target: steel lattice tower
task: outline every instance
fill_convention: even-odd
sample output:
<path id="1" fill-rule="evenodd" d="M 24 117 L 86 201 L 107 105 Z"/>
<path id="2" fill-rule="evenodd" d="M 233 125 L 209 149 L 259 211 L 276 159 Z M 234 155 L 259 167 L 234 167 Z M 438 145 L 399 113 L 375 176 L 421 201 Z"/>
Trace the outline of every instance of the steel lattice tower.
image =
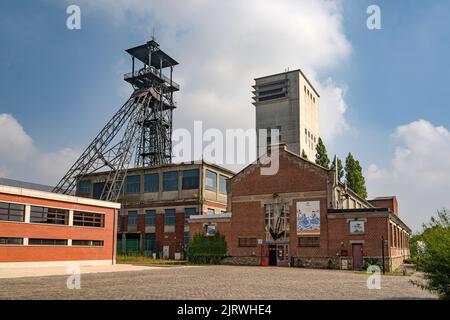
<path id="1" fill-rule="evenodd" d="M 124 75 L 124 80 L 131 84 L 134 89 L 132 95 L 100 132 L 53 190 L 54 193 L 73 194 L 77 184 L 83 177 L 103 169 L 109 172 L 108 176 L 105 181 L 101 199 L 113 201 L 117 201 L 122 190 L 127 171 L 134 161 L 134 167 L 156 166 L 171 163 L 172 157 L 172 116 L 175 105 L 173 99 L 173 93 L 179 90 L 179 85 L 174 82 L 172 78 L 174 66 L 178 64 L 175 60 L 161 50 L 158 44 L 154 39 L 145 44 L 126 50 L 132 56 L 132 72 Z M 136 59 L 143 63 L 143 67 L 136 71 Z"/>

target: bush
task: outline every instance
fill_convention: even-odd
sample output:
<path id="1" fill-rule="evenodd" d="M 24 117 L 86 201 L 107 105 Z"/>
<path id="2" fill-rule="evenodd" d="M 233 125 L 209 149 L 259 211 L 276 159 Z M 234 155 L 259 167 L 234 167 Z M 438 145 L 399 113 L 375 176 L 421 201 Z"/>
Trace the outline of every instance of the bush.
<path id="1" fill-rule="evenodd" d="M 226 256 L 227 252 L 227 244 L 224 236 L 217 232 L 214 236 L 208 236 L 200 234 L 195 235 L 189 244 L 188 253 L 188 261 L 195 264 L 217 264 Z"/>
<path id="2" fill-rule="evenodd" d="M 378 266 L 382 271 L 382 260 L 378 258 L 364 258 L 363 265 L 363 269 L 366 270 L 371 266 L 375 265 Z"/>
<path id="3" fill-rule="evenodd" d="M 427 282 L 425 285 L 419 285 L 422 287 L 431 291 L 438 293 L 439 296 L 444 299 L 450 299 L 450 228 L 434 227 L 434 228 L 425 233 L 424 234 L 423 238 L 426 248 L 420 259 L 420 268 L 424 271 Z"/>
<path id="4" fill-rule="evenodd" d="M 416 281 L 412 283 L 436 293 L 443 299 L 450 299 L 450 212 L 445 209 L 437 212 L 437 217 L 432 217 L 430 225 L 424 225 L 424 230 L 418 239 L 422 240 L 422 245 L 418 247 L 413 258 L 417 259 L 417 267 L 425 273 L 426 284 L 423 284 Z"/>

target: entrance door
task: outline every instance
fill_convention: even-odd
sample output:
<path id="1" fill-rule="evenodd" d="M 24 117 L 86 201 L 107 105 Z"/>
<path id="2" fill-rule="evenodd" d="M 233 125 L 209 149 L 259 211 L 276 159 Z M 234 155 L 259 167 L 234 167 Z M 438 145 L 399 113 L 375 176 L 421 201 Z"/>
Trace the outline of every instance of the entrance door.
<path id="1" fill-rule="evenodd" d="M 277 245 L 277 266 L 285 267 L 289 266 L 289 245 L 285 244 L 280 244 L 282 245 Z"/>
<path id="2" fill-rule="evenodd" d="M 270 245 L 269 248 L 269 266 L 277 266 L 277 246 L 275 245 Z"/>
<path id="3" fill-rule="evenodd" d="M 164 246 L 163 247 L 163 258 L 165 259 L 169 259 L 170 251 L 170 247 L 166 245 Z"/>
<path id="4" fill-rule="evenodd" d="M 361 270 L 363 266 L 363 257 L 362 252 L 363 248 L 362 244 L 353 244 L 352 247 L 353 265 L 353 269 L 356 270 Z"/>

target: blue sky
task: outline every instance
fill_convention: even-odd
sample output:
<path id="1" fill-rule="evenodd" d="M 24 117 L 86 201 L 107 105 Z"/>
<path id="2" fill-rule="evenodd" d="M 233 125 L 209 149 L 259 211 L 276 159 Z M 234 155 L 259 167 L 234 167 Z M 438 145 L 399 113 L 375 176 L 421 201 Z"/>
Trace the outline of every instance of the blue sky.
<path id="1" fill-rule="evenodd" d="M 253 111 L 250 98 L 252 78 L 272 72 L 281 72 L 287 67 L 304 69 L 318 87 L 323 97 L 322 114 L 331 115 L 322 125 L 330 155 L 337 153 L 343 158 L 349 150 L 358 158 L 366 171 L 370 196 L 399 194 L 400 207 L 411 216 L 409 222 L 416 228 L 437 209 L 450 204 L 442 189 L 447 187 L 450 167 L 441 162 L 433 162 L 437 157 L 449 155 L 450 99 L 450 21 L 448 17 L 450 2 L 445 0 L 419 1 L 338 1 L 333 5 L 311 0 L 270 2 L 199 2 L 195 5 L 175 10 L 173 1 L 158 3 L 154 1 L 100 1 L 6 0 L 0 2 L 0 38 L 3 46 L 0 52 L 0 114 L 10 114 L 11 130 L 1 129 L 3 134 L 20 126 L 24 148 L 34 149 L 24 164 L 0 155 L 0 173 L 8 177 L 46 183 L 54 183 L 118 108 L 124 103 L 130 90 L 121 77 L 129 71 L 130 59 L 123 50 L 148 40 L 153 29 L 161 45 L 181 63 L 174 75 L 182 85 L 175 118 L 175 127 L 190 127 L 193 120 L 203 119 L 212 127 L 252 127 Z M 71 31 L 66 28 L 67 4 L 78 4 L 82 11 L 82 30 Z M 381 7 L 382 30 L 368 30 L 366 26 L 366 8 L 373 3 Z M 29 173 L 22 166 L 30 167 L 37 156 L 45 159 L 36 174 Z M 433 179 L 422 184 L 416 172 Z M 246 14 L 256 10 L 264 17 L 257 18 Z M 46 167 L 54 157 L 60 166 Z M 422 187 L 410 190 L 411 180 Z M 345 110 L 332 109 L 340 103 L 345 106 Z M 273 56 L 266 48 L 275 45 Z M 229 81 L 232 75 L 238 75 L 240 79 Z M 420 151 L 414 147 L 425 145 Z M 410 140 L 417 136 L 418 142 Z"/>

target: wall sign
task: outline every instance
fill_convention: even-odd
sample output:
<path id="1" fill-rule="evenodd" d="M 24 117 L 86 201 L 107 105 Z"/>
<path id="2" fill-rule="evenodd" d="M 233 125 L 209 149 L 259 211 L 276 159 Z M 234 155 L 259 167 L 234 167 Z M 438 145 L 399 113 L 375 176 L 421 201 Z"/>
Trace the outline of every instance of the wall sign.
<path id="1" fill-rule="evenodd" d="M 206 236 L 214 236 L 216 232 L 216 225 L 210 224 L 205 226 Z"/>
<path id="2" fill-rule="evenodd" d="M 350 234 L 361 234 L 365 232 L 365 226 L 364 221 L 351 221 L 349 222 Z"/>
<path id="3" fill-rule="evenodd" d="M 320 235 L 320 201 L 309 201 L 305 202 L 297 202 L 297 235 Z"/>

